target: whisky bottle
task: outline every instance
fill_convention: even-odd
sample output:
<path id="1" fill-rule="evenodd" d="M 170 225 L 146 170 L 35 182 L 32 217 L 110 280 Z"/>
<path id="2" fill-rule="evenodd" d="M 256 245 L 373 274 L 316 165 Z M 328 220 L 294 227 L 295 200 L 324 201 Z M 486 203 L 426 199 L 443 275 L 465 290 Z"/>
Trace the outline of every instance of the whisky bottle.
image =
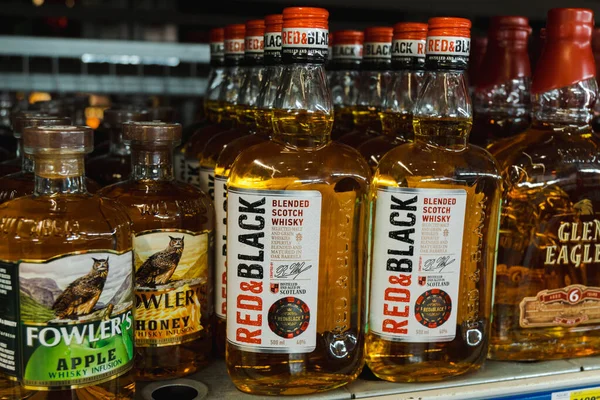
<path id="1" fill-rule="evenodd" d="M 131 151 L 132 174 L 131 179 L 103 188 L 100 195 L 117 200 L 126 210 L 132 221 L 136 303 L 135 316 L 136 376 L 137 380 L 158 380 L 184 376 L 194 372 L 210 360 L 212 344 L 213 293 L 212 288 L 214 210 L 209 198 L 197 188 L 174 180 L 172 161 L 173 150 L 181 138 L 181 125 L 157 122 L 132 122 L 123 125 L 124 140 L 130 143 Z"/>
<path id="2" fill-rule="evenodd" d="M 350 30 L 344 30 L 335 32 L 336 42 L 332 46 L 332 59 L 328 67 L 331 72 L 328 80 L 331 90 L 334 107 L 334 125 L 332 131 L 332 140 L 336 140 L 344 134 L 352 131 L 354 126 L 352 109 L 356 104 L 359 88 L 359 75 L 363 52 L 364 33 L 360 31 Z M 329 38 L 331 44 L 332 38 L 332 34 Z"/>
<path id="3" fill-rule="evenodd" d="M 469 65 L 467 71 L 467 76 L 469 84 L 469 90 L 472 96 L 480 76 L 487 72 L 481 67 L 487 50 L 488 42 L 488 37 L 484 35 L 478 35 L 471 38 L 471 46 L 470 44 L 471 52 L 469 58 Z"/>
<path id="4" fill-rule="evenodd" d="M 133 399 L 135 387 L 132 370 L 134 362 L 133 315 L 134 308 L 132 238 L 129 217 L 115 201 L 87 193 L 84 175 L 84 155 L 92 150 L 93 132 L 89 127 L 69 126 L 25 127 L 22 137 L 24 150 L 28 157 L 33 157 L 35 168 L 35 189 L 33 194 L 0 204 L 0 270 L 4 287 L 0 295 L 0 337 L 2 360 L 0 367 L 0 399 Z"/>
<path id="5" fill-rule="evenodd" d="M 218 127 L 220 117 L 218 103 L 218 97 L 223 80 L 224 70 L 224 28 L 214 28 L 209 31 L 210 61 L 210 68 L 207 86 L 204 98 L 203 106 L 204 118 L 197 122 L 193 123 L 182 130 L 182 144 L 175 149 L 174 154 L 174 170 L 175 178 L 181 182 L 186 182 L 185 145 L 188 141 L 192 140 L 194 133 L 199 130 L 210 126 L 214 127 Z M 163 122 L 176 122 L 173 120 L 157 119 Z M 155 120 L 155 117 L 150 120 Z"/>
<path id="6" fill-rule="evenodd" d="M 266 395 L 295 395 L 324 391 L 344 385 L 356 378 L 364 363 L 364 266 L 366 242 L 366 202 L 369 168 L 356 151 L 346 146 L 331 142 L 330 135 L 333 122 L 333 106 L 324 68 L 327 56 L 328 12 L 322 8 L 292 7 L 283 10 L 282 55 L 284 69 L 277 92 L 273 114 L 273 139 L 244 150 L 231 167 L 227 190 L 227 337 L 226 364 L 230 376 L 237 388 L 245 392 Z"/>
<path id="7" fill-rule="evenodd" d="M 264 48 L 265 20 L 252 20 L 247 22 L 245 31 L 244 62 L 245 69 L 244 76 L 235 105 L 231 109 L 234 121 L 232 129 L 217 134 L 208 140 L 200 155 L 200 188 L 212 198 L 214 198 L 215 170 L 216 161 L 223 149 L 232 141 L 255 132 L 255 120 L 254 116 L 256 105 L 264 70 L 263 62 Z"/>
<path id="8" fill-rule="evenodd" d="M 352 131 L 341 136 L 337 141 L 355 148 L 365 141 L 382 133 L 382 128 L 379 113 L 383 108 L 385 98 L 389 89 L 391 78 L 391 49 L 393 34 L 393 28 L 383 27 L 373 27 L 365 29 L 365 39 L 363 57 L 359 79 L 359 92 L 356 103 L 352 110 L 354 127 Z"/>
<path id="9" fill-rule="evenodd" d="M 490 358 L 505 360 L 540 360 L 593 355 L 600 351 L 600 320 L 596 311 L 599 307 L 600 277 L 600 175 L 598 167 L 600 148 L 598 138 L 591 130 L 592 107 L 597 98 L 594 60 L 590 42 L 594 23 L 593 12 L 586 9 L 567 8 L 549 10 L 546 28 L 546 45 L 532 80 L 533 123 L 529 129 L 513 138 L 494 155 L 498 160 L 504 180 L 493 321 Z M 560 65 L 560 69 L 548 67 Z"/>
<path id="10" fill-rule="evenodd" d="M 531 71 L 527 45 L 531 31 L 528 19 L 524 17 L 513 16 L 492 17 L 488 35 L 488 46 L 481 66 L 482 70 L 478 77 L 473 97 L 474 109 L 474 120 L 473 127 L 470 137 L 471 143 L 485 147 L 493 143 L 520 133 L 527 129 L 531 122 L 530 85 Z"/>
<path id="11" fill-rule="evenodd" d="M 214 337 L 217 350 L 219 354 L 224 354 L 226 339 L 226 289 L 227 283 L 226 260 L 227 216 L 227 182 L 233 162 L 242 151 L 270 139 L 272 135 L 272 111 L 278 85 L 280 81 L 283 68 L 281 64 L 281 36 L 283 17 L 280 13 L 265 16 L 264 55 L 264 70 L 261 85 L 256 103 L 256 107 L 253 111 L 255 120 L 254 127 L 248 132 L 250 133 L 232 141 L 222 150 L 215 165 L 214 190 L 214 198 L 216 222 L 215 231 L 215 306 L 216 324 Z"/>
<path id="12" fill-rule="evenodd" d="M 22 112 L 19 112 L 13 115 L 11 119 L 12 133 L 13 138 L 12 139 L 15 143 L 15 157 L 6 160 L 0 163 L 0 177 L 19 172 L 21 171 L 24 156 L 22 146 L 22 140 L 21 138 L 23 126 L 17 126 L 16 118 L 20 118 L 20 122 L 24 121 L 23 117 L 32 117 L 45 116 L 38 111 L 26 111 Z M 56 125 L 69 124 L 69 120 L 61 120 L 53 124 Z M 56 120 L 53 116 L 49 118 Z"/>
<path id="13" fill-rule="evenodd" d="M 425 63 L 425 49 L 427 33 L 427 24 L 407 22 L 403 22 L 394 25 L 394 36 L 392 46 L 392 65 L 394 70 L 392 74 L 392 81 L 386 96 L 383 109 L 379 114 L 381 121 L 383 134 L 370 139 L 358 146 L 358 150 L 371 167 L 374 173 L 380 160 L 388 151 L 401 144 L 413 140 L 412 114 L 415 101 L 420 91 Z"/>
<path id="14" fill-rule="evenodd" d="M 240 90 L 245 75 L 246 69 L 242 64 L 244 57 L 245 35 L 245 24 L 235 24 L 226 26 L 224 30 L 225 44 L 225 67 L 222 77 L 217 102 L 209 102 L 210 113 L 217 123 L 198 130 L 189 140 L 184 149 L 186 166 L 185 170 L 186 182 L 200 188 L 200 160 L 206 143 L 214 136 L 233 127 L 236 115 L 235 107 L 238 102 Z"/>
<path id="15" fill-rule="evenodd" d="M 88 160 L 86 164 L 87 171 L 87 175 L 103 187 L 112 184 L 128 179 L 131 171 L 131 153 L 129 145 L 124 143 L 122 129 L 123 123 L 133 121 L 146 121 L 150 119 L 148 111 L 139 109 L 124 108 L 122 109 L 108 109 L 104 111 L 104 129 L 108 132 L 110 139 L 110 148 L 107 154 L 95 157 Z"/>
<path id="16" fill-rule="evenodd" d="M 9 200 L 34 193 L 35 183 L 34 164 L 32 156 L 23 151 L 22 168 L 20 172 L 10 174 L 0 178 L 0 204 Z M 22 137 L 23 130 L 27 127 L 63 125 L 69 125 L 71 120 L 67 117 L 60 117 L 37 115 L 24 115 L 15 117 L 14 133 L 22 147 Z M 86 190 L 91 193 L 96 192 L 99 188 L 98 184 L 86 177 Z"/>
<path id="17" fill-rule="evenodd" d="M 592 47 L 595 61 L 596 69 L 596 80 L 600 79 L 600 28 L 595 27 L 593 31 L 592 40 Z M 600 102 L 597 101 L 593 109 L 593 118 L 591 123 L 593 131 L 599 134 L 600 130 Z"/>
<path id="18" fill-rule="evenodd" d="M 366 340 L 367 364 L 376 376 L 394 382 L 433 381 L 453 377 L 479 368 L 486 358 L 489 340 L 495 258 L 501 190 L 501 179 L 495 160 L 486 150 L 467 143 L 472 121 L 472 111 L 465 72 L 468 61 L 471 22 L 467 19 L 442 17 L 429 19 L 426 50 L 426 70 L 423 87 L 415 105 L 413 117 L 414 142 L 400 145 L 389 152 L 381 159 L 370 188 L 370 207 L 372 214 L 371 276 L 368 331 Z"/>

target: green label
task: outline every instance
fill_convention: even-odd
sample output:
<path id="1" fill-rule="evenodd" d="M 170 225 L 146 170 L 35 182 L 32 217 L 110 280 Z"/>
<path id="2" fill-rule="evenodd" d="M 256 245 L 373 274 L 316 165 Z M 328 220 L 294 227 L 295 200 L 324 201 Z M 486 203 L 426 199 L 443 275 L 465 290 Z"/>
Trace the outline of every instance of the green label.
<path id="1" fill-rule="evenodd" d="M 3 372 L 18 380 L 26 387 L 44 390 L 72 388 L 97 384 L 111 379 L 132 369 L 134 356 L 133 283 L 132 252 L 119 253 L 107 251 L 59 256 L 47 261 L 29 261 L 17 263 L 0 262 L 0 280 L 8 282 L 10 275 L 11 288 L 6 292 L 0 314 L 0 321 L 9 322 L 0 324 L 0 336 L 10 339 L 8 327 L 15 324 L 15 336 L 13 341 L 0 342 L 0 348 L 14 352 L 14 369 L 5 368 L 11 364 L 0 365 Z"/>

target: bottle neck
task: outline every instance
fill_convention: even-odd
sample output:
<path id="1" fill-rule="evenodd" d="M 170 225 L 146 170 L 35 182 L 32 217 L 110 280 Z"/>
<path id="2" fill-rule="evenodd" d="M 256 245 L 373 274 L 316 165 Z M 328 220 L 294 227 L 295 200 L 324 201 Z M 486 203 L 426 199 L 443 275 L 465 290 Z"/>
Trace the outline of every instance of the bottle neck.
<path id="1" fill-rule="evenodd" d="M 173 172 L 173 143 L 162 145 L 143 145 L 135 143 L 131 145 L 131 152 L 132 180 L 161 180 L 170 181 L 174 179 Z"/>
<path id="2" fill-rule="evenodd" d="M 424 74 L 422 70 L 401 69 L 393 72 L 392 75 L 390 89 L 387 93 L 384 110 L 380 115 L 382 125 L 383 133 L 395 139 L 401 139 L 408 140 L 413 139 L 413 135 L 412 116 L 415 103 L 423 82 Z"/>
<path id="3" fill-rule="evenodd" d="M 121 129 L 116 129 L 112 128 L 114 129 L 110 129 L 110 153 L 116 155 L 120 155 L 122 156 L 131 154 L 130 147 L 123 142 L 123 134 Z"/>
<path id="4" fill-rule="evenodd" d="M 359 80 L 359 91 L 356 103 L 356 109 L 354 112 L 354 124 L 360 130 L 376 130 L 380 129 L 379 112 L 383 110 L 386 96 L 390 86 L 391 80 L 391 75 L 390 71 L 378 70 L 365 70 L 360 73 Z"/>
<path id="5" fill-rule="evenodd" d="M 582 126 L 589 124 L 593 116 L 592 111 L 592 107 L 596 101 L 598 88 L 595 78 L 590 78 L 565 87 L 555 89 L 545 92 L 532 94 L 533 112 L 534 122 L 553 125 L 559 125 Z"/>
<path id="6" fill-rule="evenodd" d="M 335 106 L 342 107 L 350 107 L 356 104 L 360 88 L 359 87 L 359 82 L 360 72 L 357 70 L 336 70 L 331 73 L 330 83 L 333 102 Z"/>
<path id="7" fill-rule="evenodd" d="M 16 137 L 16 147 L 15 152 L 16 158 L 23 160 L 24 155 L 23 150 L 23 141 L 22 137 Z"/>
<path id="8" fill-rule="evenodd" d="M 33 162 L 35 174 L 34 183 L 34 195 L 39 196 L 43 195 L 66 194 L 79 194 L 86 193 L 84 161 L 84 154 L 39 154 L 34 156 L 35 162 Z M 24 159 L 28 159 L 27 155 Z"/>

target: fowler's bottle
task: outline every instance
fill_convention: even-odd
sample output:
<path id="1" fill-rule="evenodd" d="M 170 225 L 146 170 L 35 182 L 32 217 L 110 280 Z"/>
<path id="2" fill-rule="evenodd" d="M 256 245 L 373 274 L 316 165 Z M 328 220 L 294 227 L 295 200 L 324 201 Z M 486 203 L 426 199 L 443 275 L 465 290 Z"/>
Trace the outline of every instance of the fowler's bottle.
<path id="1" fill-rule="evenodd" d="M 425 62 L 425 49 L 427 33 L 427 24 L 419 23 L 403 22 L 394 25 L 394 35 L 391 52 L 393 69 L 391 84 L 386 96 L 384 108 L 379 114 L 382 126 L 383 134 L 370 139 L 358 146 L 358 150 L 371 167 L 374 173 L 381 158 L 391 149 L 414 138 L 413 131 L 412 119 L 413 108 L 421 87 Z"/>
<path id="2" fill-rule="evenodd" d="M 24 117 L 40 117 L 45 115 L 38 111 L 24 111 L 11 115 L 12 136 L 12 140 L 14 144 L 15 153 L 13 158 L 8 159 L 0 163 L 0 177 L 19 172 L 22 170 L 22 165 L 24 156 L 22 146 L 22 132 L 23 126 L 17 126 L 16 121 L 17 117 L 21 118 L 22 122 Z M 59 125 L 64 124 L 64 120 L 62 120 L 58 123 L 54 123 Z M 56 120 L 56 117 L 49 116 L 51 119 Z M 8 134 L 5 131 L 5 136 Z M 69 123 L 67 119 L 67 124 Z"/>
<path id="3" fill-rule="evenodd" d="M 238 101 L 240 89 L 245 75 L 245 68 L 242 64 L 244 58 L 245 24 L 226 25 L 224 32 L 225 40 L 225 67 L 219 87 L 218 99 L 216 103 L 211 103 L 211 114 L 218 123 L 197 130 L 185 146 L 184 150 L 186 163 L 185 176 L 188 183 L 200 188 L 200 164 L 201 154 L 207 142 L 215 135 L 232 127 L 236 116 L 236 111 L 235 107 Z"/>
<path id="4" fill-rule="evenodd" d="M 278 86 L 283 69 L 281 62 L 281 48 L 282 40 L 281 35 L 283 19 L 281 13 L 265 16 L 264 55 L 264 71 L 256 106 L 253 112 L 255 119 L 253 128 L 249 130 L 249 134 L 234 140 L 225 147 L 218 157 L 215 167 L 214 199 L 216 220 L 215 261 L 215 313 L 216 317 L 215 342 L 219 354 L 225 354 L 226 332 L 226 302 L 227 298 L 226 289 L 227 285 L 226 254 L 227 226 L 227 182 L 233 162 L 241 152 L 259 143 L 265 142 L 271 138 L 273 129 L 272 120 L 272 111 Z"/>
<path id="5" fill-rule="evenodd" d="M 245 52 L 244 62 L 245 70 L 244 76 L 235 105 L 231 111 L 234 121 L 232 129 L 220 133 L 209 139 L 200 155 L 200 188 L 214 198 L 215 165 L 221 151 L 232 141 L 255 131 L 255 116 L 256 104 L 264 71 L 263 62 L 265 26 L 264 20 L 251 20 L 246 23 Z"/>
<path id="6" fill-rule="evenodd" d="M 103 187 L 112 184 L 128 179 L 131 172 L 131 151 L 129 145 L 124 143 L 122 129 L 124 123 L 132 121 L 145 121 L 149 120 L 149 112 L 145 110 L 126 109 L 108 109 L 104 111 L 104 129 L 108 132 L 110 139 L 110 148 L 107 154 L 95 157 L 88 160 L 86 166 L 88 171 L 88 175 Z"/>
<path id="7" fill-rule="evenodd" d="M 327 390 L 344 385 L 356 378 L 363 365 L 364 267 L 366 240 L 365 204 L 369 173 L 368 166 L 354 149 L 330 141 L 333 118 L 333 107 L 323 65 L 327 57 L 328 11 L 318 8 L 293 7 L 283 10 L 282 54 L 284 69 L 277 93 L 273 118 L 273 139 L 242 151 L 232 166 L 228 183 L 227 216 L 227 347 L 226 362 L 229 374 L 237 388 L 245 392 L 270 395 L 303 394 Z"/>
<path id="8" fill-rule="evenodd" d="M 338 142 L 356 147 L 375 136 L 381 134 L 382 130 L 379 112 L 382 111 L 391 80 L 391 49 L 393 34 L 393 28 L 383 27 L 372 27 L 365 30 L 365 42 L 359 82 L 359 92 L 355 106 L 352 111 L 353 115 L 354 129 L 339 138 Z"/>
<path id="9" fill-rule="evenodd" d="M 526 130 L 531 122 L 530 83 L 531 70 L 529 60 L 527 45 L 531 31 L 527 18 L 516 16 L 501 16 L 492 18 L 488 35 L 488 46 L 481 66 L 482 70 L 478 77 L 473 98 L 475 113 L 473 128 L 470 138 L 472 144 L 485 147 L 502 139 L 513 136 Z"/>
<path id="10" fill-rule="evenodd" d="M 359 90 L 359 80 L 360 68 L 363 52 L 364 33 L 360 31 L 348 30 L 344 30 L 335 32 L 336 39 L 336 43 L 332 45 L 332 60 L 328 67 L 331 70 L 329 80 L 334 106 L 334 124 L 332 132 L 332 140 L 335 140 L 344 134 L 352 131 L 354 125 L 353 118 L 353 109 L 356 104 Z M 329 38 L 331 40 L 331 34 Z"/>
<path id="11" fill-rule="evenodd" d="M 413 119 L 415 142 L 401 145 L 387 153 L 380 161 L 370 189 L 370 202 L 372 213 L 371 282 L 367 339 L 367 364 L 376 376 L 386 380 L 400 382 L 441 380 L 477 369 L 484 363 L 488 349 L 496 246 L 501 190 L 501 179 L 495 159 L 484 149 L 468 144 L 468 136 L 472 120 L 472 113 L 465 71 L 468 63 L 470 24 L 468 19 L 443 17 L 429 19 L 426 52 L 426 72 L 421 93 L 415 105 Z"/>
<path id="12" fill-rule="evenodd" d="M 123 125 L 124 140 L 131 145 L 132 174 L 130 179 L 105 188 L 100 192 L 102 196 L 115 199 L 125 208 L 133 223 L 133 247 L 135 263 L 135 288 L 136 304 L 135 315 L 136 375 L 138 380 L 157 380 L 184 376 L 194 372 L 209 361 L 212 347 L 212 288 L 214 211 L 209 198 L 197 188 L 174 180 L 172 164 L 173 150 L 181 138 L 181 125 L 156 122 L 132 122 Z"/>
<path id="13" fill-rule="evenodd" d="M 600 175 L 598 167 L 600 152 L 598 137 L 591 130 L 592 107 L 597 98 L 594 60 L 590 42 L 594 23 L 593 12 L 587 9 L 566 8 L 549 10 L 546 28 L 546 45 L 532 81 L 533 124 L 529 129 L 513 138 L 500 151 L 493 153 L 500 164 L 504 182 L 503 204 L 500 232 L 490 358 L 506 360 L 538 360 L 593 355 L 600 351 L 600 320 L 595 312 L 600 306 Z M 547 67 L 562 65 L 560 69 Z"/>
<path id="14" fill-rule="evenodd" d="M 204 117 L 201 121 L 194 123 L 182 130 L 182 142 L 186 143 L 192 139 L 194 133 L 198 130 L 209 126 L 216 127 L 220 121 L 220 108 L 218 102 L 218 98 L 224 74 L 224 28 L 215 28 L 210 30 L 209 35 L 210 57 L 210 70 L 208 76 L 208 81 L 203 104 Z M 174 158 L 174 170 L 175 178 L 181 182 L 186 182 L 185 145 L 180 145 L 175 149 Z M 162 118 L 157 119 L 163 122 L 176 122 L 173 120 L 166 120 Z M 150 120 L 155 120 L 155 117 Z"/>
<path id="15" fill-rule="evenodd" d="M 134 301 L 132 279 L 133 272 L 132 235 L 129 218 L 115 201 L 87 193 L 84 175 L 84 156 L 92 150 L 93 132 L 89 127 L 66 126 L 25 127 L 22 140 L 25 153 L 35 160 L 35 194 L 0 204 L 0 267 L 6 283 L 0 297 L 1 308 L 3 361 L 0 370 L 0 399 L 134 399 L 135 385 L 131 370 L 134 364 L 133 323 Z"/>

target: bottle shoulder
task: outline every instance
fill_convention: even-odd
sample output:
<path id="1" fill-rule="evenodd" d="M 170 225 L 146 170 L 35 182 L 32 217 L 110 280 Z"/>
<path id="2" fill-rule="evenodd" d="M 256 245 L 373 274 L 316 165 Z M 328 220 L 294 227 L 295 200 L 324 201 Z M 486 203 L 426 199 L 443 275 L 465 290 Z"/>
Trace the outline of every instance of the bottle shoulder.
<path id="1" fill-rule="evenodd" d="M 206 163 L 214 164 L 222 151 L 234 140 L 238 139 L 245 136 L 250 132 L 243 128 L 236 128 L 220 132 L 211 137 L 206 143 L 202 152 L 201 164 L 208 164 Z"/>
<path id="2" fill-rule="evenodd" d="M 207 142 L 215 135 L 228 129 L 225 125 L 217 123 L 200 128 L 196 130 L 185 145 L 184 147 L 185 149 L 186 158 L 198 158 L 203 150 Z"/>
<path id="3" fill-rule="evenodd" d="M 226 146 L 218 157 L 215 170 L 221 170 L 225 171 L 231 168 L 232 164 L 242 151 L 261 143 L 267 142 L 270 138 L 266 135 L 260 134 L 250 134 L 235 139 Z"/>

